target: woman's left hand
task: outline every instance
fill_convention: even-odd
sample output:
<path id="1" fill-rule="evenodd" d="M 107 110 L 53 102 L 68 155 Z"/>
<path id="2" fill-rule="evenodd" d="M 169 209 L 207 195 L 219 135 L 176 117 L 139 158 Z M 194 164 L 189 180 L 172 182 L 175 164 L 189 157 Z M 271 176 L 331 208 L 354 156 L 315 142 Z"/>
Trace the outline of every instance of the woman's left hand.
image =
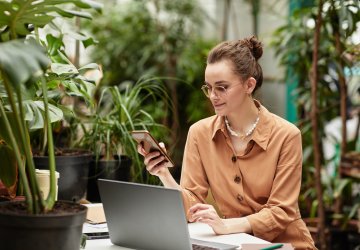
<path id="1" fill-rule="evenodd" d="M 191 221 L 189 222 L 201 222 L 207 224 L 212 227 L 212 228 L 216 234 L 227 234 L 227 228 L 224 219 L 221 219 L 212 205 L 199 203 L 192 206 L 189 210 L 190 216 L 189 220 Z"/>

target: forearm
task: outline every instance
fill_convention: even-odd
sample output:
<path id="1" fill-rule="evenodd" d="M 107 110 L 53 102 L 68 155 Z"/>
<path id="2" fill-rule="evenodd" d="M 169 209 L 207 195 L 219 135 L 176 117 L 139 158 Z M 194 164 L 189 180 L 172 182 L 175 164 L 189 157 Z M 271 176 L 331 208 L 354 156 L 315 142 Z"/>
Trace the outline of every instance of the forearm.
<path id="1" fill-rule="evenodd" d="M 168 169 L 166 169 L 162 175 L 159 175 L 159 177 L 164 186 L 168 188 L 172 188 L 176 189 L 181 190 L 181 188 L 180 186 L 175 180 Z"/>
<path id="2" fill-rule="evenodd" d="M 250 224 L 247 218 L 246 217 L 242 217 L 240 218 L 222 219 L 225 226 L 225 229 L 223 234 L 242 233 L 252 233 L 252 229 Z"/>

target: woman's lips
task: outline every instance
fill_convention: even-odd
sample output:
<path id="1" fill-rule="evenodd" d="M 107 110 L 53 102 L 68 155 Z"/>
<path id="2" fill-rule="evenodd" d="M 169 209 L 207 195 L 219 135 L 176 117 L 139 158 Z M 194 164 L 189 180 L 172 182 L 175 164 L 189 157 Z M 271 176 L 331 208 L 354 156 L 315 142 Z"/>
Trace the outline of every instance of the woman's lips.
<path id="1" fill-rule="evenodd" d="M 224 103 L 220 104 L 213 104 L 214 108 L 217 109 L 221 108 L 226 104 Z"/>

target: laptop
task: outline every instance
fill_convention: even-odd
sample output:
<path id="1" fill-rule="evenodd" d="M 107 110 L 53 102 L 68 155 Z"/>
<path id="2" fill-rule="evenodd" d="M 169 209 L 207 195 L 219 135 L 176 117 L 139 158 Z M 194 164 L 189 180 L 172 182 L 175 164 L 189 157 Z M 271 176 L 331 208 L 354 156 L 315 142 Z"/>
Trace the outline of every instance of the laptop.
<path id="1" fill-rule="evenodd" d="M 179 190 L 156 186 L 110 180 L 99 179 L 98 184 L 101 198 L 103 205 L 107 223 L 111 242 L 115 245 L 136 249 L 147 249 L 151 250 L 172 249 L 182 250 L 199 249 L 237 249 L 238 246 L 226 244 L 196 240 L 190 240 L 187 222 L 183 205 L 181 194 Z"/>

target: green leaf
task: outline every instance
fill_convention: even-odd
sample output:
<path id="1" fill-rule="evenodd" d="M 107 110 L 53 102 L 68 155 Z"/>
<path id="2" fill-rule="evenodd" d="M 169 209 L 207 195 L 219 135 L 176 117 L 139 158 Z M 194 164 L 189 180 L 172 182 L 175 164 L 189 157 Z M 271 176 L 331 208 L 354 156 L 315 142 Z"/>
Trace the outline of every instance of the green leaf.
<path id="1" fill-rule="evenodd" d="M 344 188 L 350 183 L 351 183 L 351 180 L 349 179 L 340 179 L 335 182 L 336 186 L 335 185 L 334 197 L 336 197 L 336 198 L 340 196 Z"/>
<path id="2" fill-rule="evenodd" d="M 6 115 L 9 122 L 11 124 L 15 126 L 12 127 L 12 128 L 16 141 L 21 141 L 20 134 L 20 130 L 19 132 L 18 127 L 13 124 L 16 124 L 16 119 L 13 113 L 11 112 L 7 112 Z M 10 138 L 7 132 L 4 119 L 0 119 L 0 138 L 4 140 L 7 144 L 10 144 Z M 25 152 L 24 151 L 23 146 L 24 145 L 20 143 L 19 145 L 21 153 Z"/>
<path id="3" fill-rule="evenodd" d="M 63 46 L 63 43 L 62 38 L 58 38 L 54 36 L 51 34 L 47 34 L 47 36 L 46 37 L 48 50 L 50 55 L 52 56 L 56 55 L 58 50 Z"/>
<path id="4" fill-rule="evenodd" d="M 34 102 L 29 102 L 28 105 L 27 111 L 25 119 L 26 120 L 29 122 L 29 129 L 32 130 L 40 129 L 44 128 L 44 120 L 43 115 L 41 111 L 36 105 Z M 31 116 L 28 115 L 31 114 Z"/>
<path id="5" fill-rule="evenodd" d="M 63 64 L 57 63 L 53 63 L 52 62 L 51 67 L 52 72 L 57 74 L 58 75 L 70 75 L 77 74 L 79 73 L 77 69 L 74 65 L 70 64 Z"/>
<path id="6" fill-rule="evenodd" d="M 102 5 L 93 1 L 83 0 L 44 0 L 40 1 L 28 0 L 27 1 L 21 0 L 13 0 L 10 2 L 4 1 L 0 2 L 0 26 L 4 26 L 3 33 L 9 33 L 12 40 L 20 36 L 24 36 L 30 33 L 29 25 L 37 27 L 43 27 L 51 22 L 55 17 L 55 13 L 56 13 L 62 16 L 71 18 L 76 16 L 88 19 L 91 19 L 91 14 L 87 12 L 83 12 L 82 9 L 94 9 L 98 12 L 101 12 Z M 73 10 L 75 6 L 77 10 Z M 71 4 L 70 9 L 68 4 Z"/>
<path id="7" fill-rule="evenodd" d="M 15 155 L 13 151 L 10 147 L 6 145 L 0 144 L 0 157 L 1 161 L 0 174 L 0 178 L 4 185 L 8 188 L 10 188 L 16 185 L 17 179 L 17 167 Z"/>
<path id="8" fill-rule="evenodd" d="M 63 119 L 63 113 L 61 109 L 51 104 L 49 104 L 49 115 L 50 123 L 53 123 L 59 121 Z M 38 108 L 44 112 L 44 105 L 43 101 L 34 101 L 34 103 Z"/>
<path id="9" fill-rule="evenodd" d="M 0 70 L 2 75 L 6 77 L 14 88 L 20 89 L 20 86 L 32 78 L 41 75 L 46 69 L 50 63 L 50 61 L 46 55 L 45 50 L 39 45 L 32 42 L 27 42 L 25 43 L 21 40 L 14 40 L 16 41 L 11 41 L 0 44 Z"/>
<path id="10" fill-rule="evenodd" d="M 78 69 L 81 74 L 82 74 L 88 70 L 94 70 L 92 69 L 99 70 L 99 65 L 95 63 L 91 63 L 86 65 L 85 65 Z"/>
<path id="11" fill-rule="evenodd" d="M 69 10 L 65 10 L 58 8 L 57 13 L 64 17 L 66 17 L 71 18 L 76 16 L 85 18 L 89 19 L 93 19 L 92 18 L 91 14 L 87 13 L 88 12 L 84 12 Z"/>
<path id="12" fill-rule="evenodd" d="M 90 37 L 87 39 L 82 41 L 83 44 L 85 48 L 86 48 L 92 45 L 98 44 L 99 42 L 91 37 Z"/>

